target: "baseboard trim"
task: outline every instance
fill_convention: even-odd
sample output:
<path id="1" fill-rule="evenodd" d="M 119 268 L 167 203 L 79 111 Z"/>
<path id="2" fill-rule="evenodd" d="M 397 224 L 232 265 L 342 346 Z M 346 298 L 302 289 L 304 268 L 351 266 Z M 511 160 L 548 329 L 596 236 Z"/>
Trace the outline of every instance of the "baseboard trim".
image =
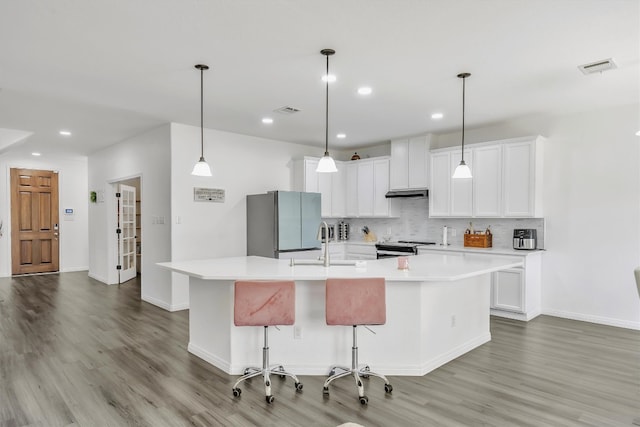
<path id="1" fill-rule="evenodd" d="M 153 297 L 142 295 L 141 299 L 146 302 L 156 306 L 165 310 L 171 312 L 179 311 L 189 309 L 189 304 L 187 303 L 178 304 L 174 305 L 166 303 L 166 302 Z"/>
<path id="2" fill-rule="evenodd" d="M 141 297 L 142 301 L 144 301 L 151 304 L 163 309 L 167 311 L 171 311 L 171 305 L 161 300 L 151 297 L 143 295 Z"/>
<path id="3" fill-rule="evenodd" d="M 69 272 L 73 272 L 88 271 L 89 270 L 88 266 L 84 267 L 71 267 L 65 268 L 60 270 L 60 272 L 65 273 Z"/>
<path id="4" fill-rule="evenodd" d="M 491 335 L 489 332 L 473 339 L 443 354 L 438 355 L 432 359 L 418 365 L 411 365 L 399 366 L 395 364 L 386 365 L 377 363 L 374 368 L 376 372 L 384 373 L 384 375 L 407 376 L 422 376 L 436 369 L 491 340 Z M 231 365 L 228 360 L 224 360 L 189 341 L 188 348 L 189 352 L 218 368 L 230 375 L 241 375 L 246 366 L 239 366 Z M 286 368 L 300 375 L 314 375 L 326 376 L 331 368 L 331 363 L 319 365 L 299 365 L 288 363 Z M 350 366 L 347 362 L 344 366 Z"/>
<path id="5" fill-rule="evenodd" d="M 88 278 L 89 277 L 100 282 L 104 284 L 108 284 L 107 281 L 107 279 L 103 277 L 90 272 L 89 270 L 88 274 Z"/>
<path id="6" fill-rule="evenodd" d="M 636 330 L 640 330 L 640 322 L 636 322 L 600 316 L 588 315 L 578 313 L 559 310 L 545 309 L 542 314 L 574 320 L 582 321 L 604 325 Z"/>

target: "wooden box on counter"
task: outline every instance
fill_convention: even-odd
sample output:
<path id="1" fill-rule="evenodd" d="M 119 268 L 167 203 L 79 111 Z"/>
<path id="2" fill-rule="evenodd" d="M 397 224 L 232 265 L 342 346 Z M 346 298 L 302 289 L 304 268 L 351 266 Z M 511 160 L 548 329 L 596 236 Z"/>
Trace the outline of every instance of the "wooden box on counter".
<path id="1" fill-rule="evenodd" d="M 464 247 L 488 248 L 492 247 L 492 234 L 464 234 Z"/>

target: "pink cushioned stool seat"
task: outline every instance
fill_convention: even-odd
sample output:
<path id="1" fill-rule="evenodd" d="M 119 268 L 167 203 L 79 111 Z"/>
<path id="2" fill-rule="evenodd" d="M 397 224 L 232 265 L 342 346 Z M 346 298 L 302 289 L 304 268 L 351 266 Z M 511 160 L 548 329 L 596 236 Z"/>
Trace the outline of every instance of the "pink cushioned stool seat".
<path id="1" fill-rule="evenodd" d="M 291 281 L 235 281 L 234 311 L 234 325 L 239 326 L 261 326 L 284 325 L 293 325 L 295 321 L 295 283 Z"/>
<path id="2" fill-rule="evenodd" d="M 364 278 L 346 279 L 336 278 L 326 280 L 326 324 L 331 325 L 381 325 L 386 323 L 385 278 Z"/>

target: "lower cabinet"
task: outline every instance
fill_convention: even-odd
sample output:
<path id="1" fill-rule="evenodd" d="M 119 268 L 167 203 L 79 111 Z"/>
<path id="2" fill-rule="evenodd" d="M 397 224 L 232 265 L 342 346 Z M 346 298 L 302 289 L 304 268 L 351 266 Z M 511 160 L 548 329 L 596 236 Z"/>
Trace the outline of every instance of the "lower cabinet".
<path id="1" fill-rule="evenodd" d="M 523 256 L 524 262 L 524 267 L 504 270 L 492 273 L 491 296 L 491 314 L 497 316 L 528 321 L 541 314 L 541 283 L 542 261 L 542 252 L 533 252 Z"/>
<path id="2" fill-rule="evenodd" d="M 541 313 L 542 251 L 526 252 L 506 256 L 522 257 L 524 263 L 523 267 L 502 270 L 491 274 L 491 291 L 490 309 L 492 315 L 526 321 L 533 319 Z M 477 249 L 456 249 L 443 250 L 431 249 L 419 249 L 418 255 L 427 253 L 442 254 L 447 252 L 458 253 L 472 253 L 480 255 L 485 255 Z M 491 249 L 487 249 L 486 256 L 496 256 L 495 252 L 491 254 Z"/>
<path id="3" fill-rule="evenodd" d="M 525 289 L 524 276 L 524 270 L 521 268 L 514 268 L 493 273 L 491 295 L 491 308 L 499 310 L 504 310 L 522 313 L 524 312 L 524 293 Z"/>

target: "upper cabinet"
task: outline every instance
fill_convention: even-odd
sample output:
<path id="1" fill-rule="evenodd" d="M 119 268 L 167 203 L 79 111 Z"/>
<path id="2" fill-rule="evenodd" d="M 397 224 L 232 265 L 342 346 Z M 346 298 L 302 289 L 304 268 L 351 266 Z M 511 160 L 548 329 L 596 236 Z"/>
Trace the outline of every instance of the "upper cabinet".
<path id="1" fill-rule="evenodd" d="M 507 217 L 522 218 L 543 216 L 542 197 L 542 181 L 543 137 L 534 136 L 467 145 L 465 151 L 465 162 L 470 166 L 473 178 L 459 180 L 450 178 L 460 159 L 460 148 L 439 149 L 431 151 L 431 181 L 429 201 L 431 217 Z"/>
<path id="2" fill-rule="evenodd" d="M 393 202 L 384 196 L 389 190 L 389 182 L 390 162 L 389 157 L 377 157 L 375 158 L 344 162 L 335 162 L 339 172 L 333 173 L 319 173 L 315 172 L 318 162 L 317 158 L 307 158 L 296 162 L 294 173 L 295 188 L 300 191 L 317 192 L 321 193 L 321 215 L 326 218 L 387 217 L 393 216 L 395 212 L 392 208 Z"/>
<path id="3" fill-rule="evenodd" d="M 472 214 L 472 181 L 466 179 L 460 180 L 451 178 L 455 169 L 460 162 L 461 158 L 461 149 L 455 150 L 440 150 L 431 153 L 431 184 L 429 192 L 429 212 L 431 217 L 470 217 Z M 465 162 L 472 168 L 471 150 L 465 150 Z"/>
<path id="4" fill-rule="evenodd" d="M 395 140 L 391 141 L 390 180 L 390 190 L 399 190 L 425 188 L 429 188 L 429 161 L 430 135 L 423 135 L 410 138 Z"/>

